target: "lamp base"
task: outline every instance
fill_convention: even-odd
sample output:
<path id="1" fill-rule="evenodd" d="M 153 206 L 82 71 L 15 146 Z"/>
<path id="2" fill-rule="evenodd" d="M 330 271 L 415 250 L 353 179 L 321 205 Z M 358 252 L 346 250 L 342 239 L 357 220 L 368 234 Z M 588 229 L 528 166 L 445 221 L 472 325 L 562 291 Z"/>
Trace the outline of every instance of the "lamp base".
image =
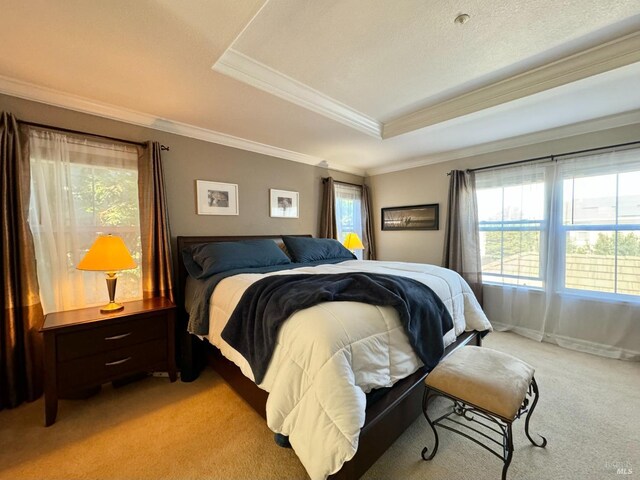
<path id="1" fill-rule="evenodd" d="M 102 313 L 112 313 L 120 311 L 124 309 L 123 305 L 114 302 L 117 281 L 117 277 L 115 272 L 106 272 L 106 280 L 109 296 L 109 303 L 101 308 L 100 311 Z"/>
<path id="2" fill-rule="evenodd" d="M 120 304 L 114 302 L 110 302 L 110 303 L 100 308 L 100 312 L 103 313 L 111 313 L 118 312 L 124 309 L 124 306 Z"/>

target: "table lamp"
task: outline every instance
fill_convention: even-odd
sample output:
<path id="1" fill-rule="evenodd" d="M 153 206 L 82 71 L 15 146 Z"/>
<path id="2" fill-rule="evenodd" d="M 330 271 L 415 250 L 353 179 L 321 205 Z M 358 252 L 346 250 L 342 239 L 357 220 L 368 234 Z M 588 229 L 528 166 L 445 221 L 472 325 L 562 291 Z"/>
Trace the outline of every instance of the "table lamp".
<path id="1" fill-rule="evenodd" d="M 364 245 L 363 245 L 361 240 L 357 234 L 352 232 L 347 234 L 344 241 L 343 240 L 343 245 L 348 249 L 352 251 L 357 250 L 364 249 Z"/>
<path id="2" fill-rule="evenodd" d="M 126 246 L 121 238 L 110 234 L 98 237 L 97 239 L 79 263 L 76 268 L 80 270 L 95 271 L 105 271 L 107 286 L 109 297 L 109 303 L 100 309 L 100 313 L 111 313 L 123 310 L 124 306 L 114 302 L 117 280 L 116 271 L 136 268 L 136 264 Z"/>

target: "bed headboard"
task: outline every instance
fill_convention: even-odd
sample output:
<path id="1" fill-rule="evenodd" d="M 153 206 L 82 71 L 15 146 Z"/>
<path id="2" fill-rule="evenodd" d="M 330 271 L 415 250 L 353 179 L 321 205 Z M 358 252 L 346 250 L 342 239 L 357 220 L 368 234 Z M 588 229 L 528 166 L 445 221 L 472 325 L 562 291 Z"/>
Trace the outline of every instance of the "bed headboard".
<path id="1" fill-rule="evenodd" d="M 178 272 L 177 281 L 176 300 L 178 308 L 178 319 L 186 319 L 186 312 L 184 308 L 184 295 L 186 282 L 188 274 L 182 260 L 182 250 L 186 247 L 199 244 L 207 243 L 240 241 L 245 240 L 272 239 L 279 245 L 283 244 L 282 235 L 247 235 L 243 236 L 177 236 L 177 254 Z M 288 236 L 307 237 L 312 237 L 312 235 L 305 234 L 303 235 L 290 235 Z"/>

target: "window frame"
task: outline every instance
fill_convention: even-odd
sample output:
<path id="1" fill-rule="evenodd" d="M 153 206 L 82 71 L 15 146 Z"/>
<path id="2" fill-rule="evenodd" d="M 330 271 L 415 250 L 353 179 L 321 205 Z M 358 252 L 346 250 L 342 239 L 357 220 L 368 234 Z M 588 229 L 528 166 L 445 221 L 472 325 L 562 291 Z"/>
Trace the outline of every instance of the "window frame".
<path id="1" fill-rule="evenodd" d="M 120 288 L 118 294 L 122 301 L 142 300 L 144 287 L 142 276 L 142 262 L 140 204 L 139 190 L 135 196 L 137 211 L 135 224 L 101 225 L 95 222 L 74 224 L 65 222 L 49 224 L 44 218 L 45 204 L 41 199 L 47 197 L 46 192 L 35 193 L 40 188 L 33 188 L 35 183 L 45 190 L 52 188 L 58 192 L 59 183 L 50 179 L 45 170 L 50 166 L 54 169 L 69 169 L 65 182 L 73 198 L 71 210 L 75 210 L 75 178 L 73 168 L 88 169 L 82 178 L 96 178 L 105 173 L 115 171 L 135 175 L 134 184 L 139 188 L 138 150 L 128 146 L 123 146 L 118 142 L 98 140 L 91 137 L 52 130 L 50 133 L 64 138 L 67 156 L 62 164 L 57 157 L 46 156 L 43 152 L 50 153 L 56 147 L 41 147 L 36 154 L 30 154 L 30 169 L 33 173 L 34 164 L 38 164 L 43 169 L 38 181 L 32 174 L 30 180 L 31 192 L 29 200 L 29 224 L 35 241 L 42 242 L 42 238 L 72 235 L 78 238 L 88 236 L 94 238 L 87 245 L 87 250 L 98 235 L 109 233 L 117 235 L 125 239 L 133 233 L 137 238 L 134 246 L 129 245 L 132 255 L 136 260 L 138 273 L 134 273 L 136 280 L 136 292 L 132 296 L 127 289 Z M 77 250 L 69 251 L 62 248 L 56 248 L 56 260 L 59 273 L 66 270 L 68 277 L 64 278 L 52 270 L 48 270 L 44 275 L 45 281 L 40 283 L 41 297 L 43 285 L 49 290 L 55 292 L 71 278 L 76 276 L 84 286 L 80 291 L 90 292 L 97 289 L 102 292 L 102 286 L 94 288 L 94 285 L 102 285 L 104 281 L 100 272 L 79 272 L 75 266 L 79 260 Z M 90 307 L 105 304 L 100 293 L 100 299 L 93 299 L 90 295 L 78 296 L 69 301 L 69 305 L 60 305 L 57 293 L 50 297 L 51 305 L 46 306 L 51 309 Z M 104 149 L 110 151 L 117 151 L 121 153 L 112 166 L 107 163 L 109 157 L 100 151 Z M 34 129 L 30 134 L 29 142 L 32 134 L 36 137 L 49 130 Z M 41 136 L 38 141 L 44 144 L 54 140 Z M 95 280 L 87 281 L 86 276 L 90 273 L 95 274 Z M 45 249 L 51 244 L 43 243 Z M 121 276 L 129 275 L 129 270 Z M 39 247 L 36 245 L 36 258 Z"/>
<path id="2" fill-rule="evenodd" d="M 604 232 L 614 232 L 615 236 L 614 247 L 614 265 L 613 269 L 614 283 L 614 290 L 618 289 L 618 232 L 633 231 L 640 231 L 640 224 L 618 224 L 618 215 L 620 199 L 618 186 L 619 182 L 619 175 L 624 172 L 617 170 L 615 172 L 603 171 L 603 175 L 616 174 L 616 214 L 615 223 L 585 224 L 574 224 L 564 223 L 563 213 L 564 197 L 564 181 L 570 178 L 583 178 L 590 175 L 581 176 L 577 174 L 570 177 L 560 177 L 559 193 L 556 207 L 557 231 L 557 242 L 558 260 L 563 268 L 557 272 L 558 276 L 556 280 L 557 292 L 562 294 L 585 298 L 585 297 L 609 301 L 632 301 L 637 302 L 640 298 L 640 294 L 636 295 L 627 293 L 613 292 L 606 292 L 599 290 L 579 289 L 566 286 L 567 262 L 566 264 L 567 238 L 568 232 L 587 232 L 591 231 Z M 572 188 L 572 195 L 576 192 Z M 575 198 L 571 198 L 572 202 L 575 202 Z M 640 165 L 637 170 L 640 171 Z"/>
<path id="3" fill-rule="evenodd" d="M 338 181 L 334 181 L 333 189 L 334 191 L 334 207 L 336 214 L 336 225 L 338 240 L 341 244 L 344 240 L 344 238 L 340 238 L 342 234 L 353 233 L 357 233 L 362 241 L 365 231 L 365 227 L 363 219 L 363 210 L 364 206 L 363 201 L 364 194 L 362 186 Z M 352 201 L 359 203 L 359 208 L 360 230 L 358 231 L 355 225 L 355 220 L 352 225 L 353 230 L 341 230 L 341 223 L 337 216 L 338 211 L 343 210 L 338 207 L 339 200 L 338 189 L 352 190 L 357 193 L 358 198 L 349 199 Z M 358 260 L 363 260 L 365 257 L 365 248 L 354 252 Z M 355 204 L 353 208 L 354 213 L 356 211 Z"/>
<path id="4" fill-rule="evenodd" d="M 505 184 L 485 188 L 501 188 L 501 220 L 478 221 L 479 232 L 498 231 L 502 232 L 501 239 L 501 249 L 500 256 L 501 270 L 500 274 L 482 271 L 482 284 L 537 290 L 544 289 L 546 273 L 546 252 L 545 246 L 548 230 L 548 221 L 545 217 L 547 198 L 547 190 L 546 179 L 542 176 L 542 182 L 528 181 L 520 183 L 510 180 Z M 533 231 L 539 232 L 539 250 L 538 254 L 539 262 L 538 266 L 539 276 L 537 277 L 515 275 L 502 273 L 504 269 L 504 232 Z M 505 188 L 516 185 L 522 186 L 541 182 L 543 186 L 543 201 L 545 205 L 542 219 L 538 220 L 523 219 L 519 220 L 504 220 L 505 202 Z M 540 285 L 528 285 L 519 283 L 520 280 L 540 282 Z M 498 279 L 513 279 L 515 282 L 505 282 Z M 504 228 L 506 224 L 512 224 L 511 228 Z M 487 280 L 486 276 L 495 277 Z"/>
<path id="5" fill-rule="evenodd" d="M 619 223 L 620 198 L 619 175 L 629 172 L 640 172 L 640 150 L 638 150 L 638 159 L 630 163 L 619 163 L 608 167 L 590 168 L 584 172 L 576 171 L 567 176 L 568 170 L 559 165 L 555 165 L 554 169 L 560 169 L 558 174 L 544 176 L 544 218 L 540 221 L 524 220 L 506 221 L 502 220 L 478 221 L 478 232 L 497 231 L 506 232 L 529 231 L 540 231 L 539 270 L 540 278 L 482 271 L 483 284 L 497 286 L 541 291 L 551 288 L 555 294 L 615 303 L 637 303 L 640 299 L 640 294 L 572 288 L 566 286 L 568 233 L 596 231 L 601 232 L 614 232 L 614 290 L 618 289 L 619 266 L 618 243 L 619 233 L 640 231 L 640 223 Z M 575 224 L 564 223 L 564 206 L 565 180 L 593 176 L 593 171 L 600 175 L 616 175 L 615 209 L 616 215 L 613 223 Z M 511 179 L 502 184 L 497 183 L 483 188 L 502 188 L 502 214 L 504 220 L 504 189 L 509 186 L 513 186 L 515 182 Z M 553 271 L 547 272 L 549 252 L 553 253 L 558 263 L 551 266 Z M 542 286 L 522 285 L 520 280 L 540 281 Z M 504 271 L 504 240 L 501 241 L 501 271 Z M 559 182 L 551 199 L 553 182 Z M 514 279 L 514 283 L 501 281 L 499 279 Z M 524 181 L 517 185 L 525 185 L 530 182 Z M 548 240 L 553 231 L 553 242 Z M 572 196 L 576 192 L 572 189 Z"/>

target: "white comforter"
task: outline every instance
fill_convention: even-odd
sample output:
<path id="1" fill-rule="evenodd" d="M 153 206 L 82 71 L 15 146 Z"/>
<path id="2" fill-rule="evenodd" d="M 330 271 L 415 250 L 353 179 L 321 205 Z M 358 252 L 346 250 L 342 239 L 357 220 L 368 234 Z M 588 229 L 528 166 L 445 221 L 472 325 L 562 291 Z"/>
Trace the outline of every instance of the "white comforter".
<path id="1" fill-rule="evenodd" d="M 365 394 L 374 388 L 387 387 L 416 371 L 422 364 L 411 348 L 395 309 L 352 302 L 328 302 L 297 312 L 290 317 L 280 330 L 276 347 L 261 388 L 270 392 L 267 403 L 267 423 L 273 431 L 288 436 L 293 448 L 312 479 L 323 479 L 335 472 L 357 452 L 360 429 L 364 426 L 366 399 Z M 365 261 L 348 261 L 335 265 L 327 265 L 263 274 L 240 274 L 223 280 L 216 287 L 211 297 L 209 341 L 220 349 L 223 355 L 238 365 L 246 376 L 253 380 L 253 374 L 247 361 L 221 338 L 221 332 L 246 288 L 266 276 L 296 273 L 338 273 L 361 271 L 409 277 L 428 285 L 443 301 L 453 318 L 454 328 L 445 335 L 445 345 L 451 344 L 459 334 L 466 330 L 486 330 L 492 328 L 468 285 L 458 274 L 450 270 L 430 265 L 395 262 Z"/>

